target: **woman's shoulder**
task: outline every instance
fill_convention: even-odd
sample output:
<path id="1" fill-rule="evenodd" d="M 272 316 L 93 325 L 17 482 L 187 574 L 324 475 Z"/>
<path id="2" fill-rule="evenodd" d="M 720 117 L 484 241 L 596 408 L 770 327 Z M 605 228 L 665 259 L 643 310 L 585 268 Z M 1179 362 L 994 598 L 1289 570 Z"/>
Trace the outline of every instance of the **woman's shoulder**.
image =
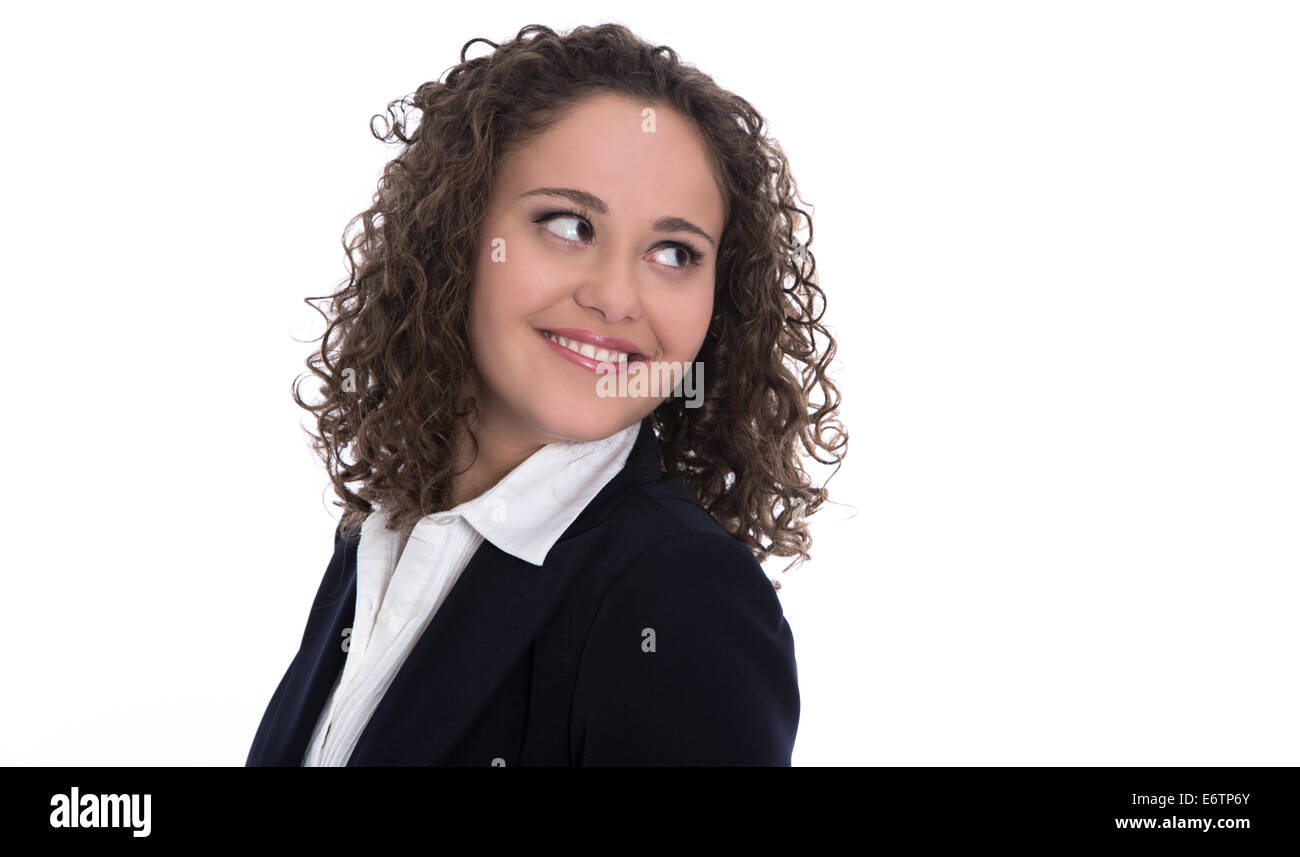
<path id="1" fill-rule="evenodd" d="M 773 619 L 781 615 L 780 603 L 766 574 L 751 550 L 726 531 L 702 505 L 692 490 L 679 479 L 665 473 L 656 480 L 644 483 L 624 499 L 607 522 L 624 542 L 616 568 L 608 569 L 603 583 L 609 595 L 652 599 L 658 594 L 693 592 L 700 607 L 707 607 L 710 602 L 726 601 L 745 605 Z"/>
<path id="2" fill-rule="evenodd" d="M 670 477 L 644 486 L 617 509 L 618 528 L 636 520 L 653 528 L 653 537 L 641 540 L 611 572 L 600 576 L 601 591 L 583 641 L 573 705 L 575 752 L 580 764 L 789 764 L 798 722 L 800 704 L 793 635 L 772 585 L 752 552 L 718 525 L 684 484 Z"/>
<path id="3" fill-rule="evenodd" d="M 709 541 L 714 537 L 728 540 L 743 551 L 748 552 L 740 543 L 730 536 L 705 508 L 693 491 L 677 477 L 661 471 L 657 478 L 641 481 L 616 501 L 602 523 L 615 530 L 633 532 L 644 537 L 629 540 L 643 548 L 651 542 L 679 539 L 694 542 Z"/>
<path id="4" fill-rule="evenodd" d="M 729 536 L 713 517 L 708 513 L 692 490 L 678 478 L 662 472 L 659 479 L 641 484 L 629 500 L 641 506 L 638 512 L 644 514 L 645 508 L 650 507 L 656 510 L 668 526 L 681 533 L 692 532 L 708 533 Z"/>

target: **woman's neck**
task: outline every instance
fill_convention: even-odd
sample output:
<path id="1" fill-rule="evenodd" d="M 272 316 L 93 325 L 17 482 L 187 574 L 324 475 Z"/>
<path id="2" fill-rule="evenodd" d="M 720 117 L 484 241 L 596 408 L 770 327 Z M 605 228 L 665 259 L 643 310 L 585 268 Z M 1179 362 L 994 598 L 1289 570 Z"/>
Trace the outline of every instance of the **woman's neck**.
<path id="1" fill-rule="evenodd" d="M 544 439 L 519 430 L 506 421 L 492 416 L 490 411 L 486 417 L 475 420 L 465 428 L 458 440 L 455 466 L 453 470 L 451 503 L 453 507 L 479 496 L 494 486 L 546 443 Z M 477 442 L 477 454 L 469 434 L 471 430 Z"/>

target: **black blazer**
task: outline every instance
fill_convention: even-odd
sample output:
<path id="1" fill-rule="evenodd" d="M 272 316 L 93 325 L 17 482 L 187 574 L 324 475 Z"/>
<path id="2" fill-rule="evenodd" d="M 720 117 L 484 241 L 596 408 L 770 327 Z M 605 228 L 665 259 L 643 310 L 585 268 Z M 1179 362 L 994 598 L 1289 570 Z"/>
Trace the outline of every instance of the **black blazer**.
<path id="1" fill-rule="evenodd" d="M 348 761 L 348 766 L 419 766 L 790 765 L 800 709 L 793 636 L 771 582 L 750 551 L 723 530 L 686 485 L 663 471 L 658 447 L 647 416 L 623 470 L 604 486 L 548 553 L 540 569 L 484 540 L 384 694 Z M 312 731 L 346 659 L 343 645 L 355 615 L 357 537 L 345 541 L 336 527 L 334 552 L 310 612 L 299 649 L 268 703 L 245 765 L 300 766 Z"/>

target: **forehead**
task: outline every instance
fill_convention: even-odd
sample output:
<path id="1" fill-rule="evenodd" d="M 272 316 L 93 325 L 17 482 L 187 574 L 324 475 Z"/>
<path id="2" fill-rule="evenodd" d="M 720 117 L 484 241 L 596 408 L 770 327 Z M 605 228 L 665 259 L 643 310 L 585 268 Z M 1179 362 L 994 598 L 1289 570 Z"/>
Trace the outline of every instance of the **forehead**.
<path id="1" fill-rule="evenodd" d="M 616 217 L 636 212 L 652 219 L 666 214 L 689 218 L 718 235 L 721 231 L 724 205 L 706 144 L 690 120 L 663 104 L 643 103 L 626 96 L 602 93 L 588 98 L 569 109 L 558 123 L 516 151 L 503 163 L 497 181 L 503 204 L 513 204 L 521 193 L 542 186 L 572 187 L 594 193 L 610 205 L 610 215 Z M 653 109 L 653 127 L 648 123 L 646 109 Z"/>

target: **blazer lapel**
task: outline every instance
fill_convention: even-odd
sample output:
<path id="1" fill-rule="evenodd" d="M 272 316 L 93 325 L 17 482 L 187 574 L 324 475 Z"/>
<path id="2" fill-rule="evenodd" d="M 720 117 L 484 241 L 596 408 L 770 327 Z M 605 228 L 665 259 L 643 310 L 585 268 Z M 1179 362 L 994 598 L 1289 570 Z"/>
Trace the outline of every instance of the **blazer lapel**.
<path id="1" fill-rule="evenodd" d="M 647 416 L 623 470 L 606 484 L 550 551 L 541 569 L 504 552 L 486 540 L 478 549 L 391 683 L 360 737 L 347 764 L 353 766 L 437 765 L 443 762 L 547 620 L 582 569 L 580 563 L 567 561 L 564 543 L 602 522 L 623 495 L 662 470 L 659 450 Z M 318 664 L 316 681 L 325 685 L 314 711 L 320 711 L 337 668 Z M 329 680 L 318 678 L 328 672 Z"/>
<path id="2" fill-rule="evenodd" d="M 362 733 L 347 764 L 357 766 L 437 765 L 445 758 L 531 640 L 566 588 L 574 570 L 552 567 L 539 568 L 507 554 L 486 540 L 478 549 L 389 686 Z"/>

